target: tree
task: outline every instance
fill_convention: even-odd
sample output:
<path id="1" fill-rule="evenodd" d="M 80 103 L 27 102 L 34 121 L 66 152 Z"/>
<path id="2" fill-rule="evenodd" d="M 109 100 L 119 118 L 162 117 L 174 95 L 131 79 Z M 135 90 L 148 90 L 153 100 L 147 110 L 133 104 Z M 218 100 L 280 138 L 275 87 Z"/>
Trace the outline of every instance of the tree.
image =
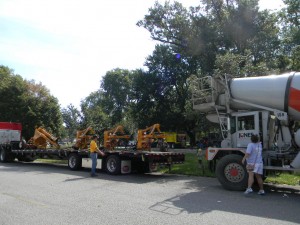
<path id="1" fill-rule="evenodd" d="M 193 62 L 191 57 L 189 58 L 182 55 L 180 59 L 177 59 L 169 46 L 161 45 L 157 45 L 152 55 L 148 57 L 145 64 L 149 69 L 149 73 L 153 75 L 155 83 L 153 99 L 155 102 L 155 113 L 153 114 L 154 118 L 162 123 L 164 128 L 170 130 L 184 130 L 189 129 L 185 120 L 186 101 L 189 101 L 187 78 L 192 74 L 196 73 L 197 67 Z"/>
<path id="2" fill-rule="evenodd" d="M 242 76 L 264 75 L 271 72 L 276 72 L 278 51 L 280 44 L 278 36 L 279 29 L 276 23 L 277 19 L 276 14 L 269 11 L 259 11 L 258 0 L 251 1 L 245 0 L 202 0 L 200 5 L 187 10 L 178 2 L 171 3 L 167 2 L 163 5 L 156 2 L 153 8 L 149 9 L 149 13 L 136 24 L 148 30 L 152 39 L 160 42 L 145 63 L 149 70 L 147 78 L 152 78 L 152 84 L 147 86 L 146 93 L 152 90 L 151 94 L 147 94 L 148 101 L 141 101 L 137 103 L 137 109 L 145 108 L 149 115 L 142 115 L 149 120 L 159 120 L 166 129 L 178 130 L 183 129 L 189 132 L 191 137 L 197 127 L 207 128 L 210 124 L 206 123 L 202 126 L 204 119 L 203 115 L 194 115 L 191 103 L 187 80 L 193 73 L 198 77 L 216 74 L 229 74 L 237 77 Z M 175 57 L 175 53 L 180 53 L 180 61 Z"/>
<path id="3" fill-rule="evenodd" d="M 82 114 L 81 129 L 84 129 L 90 126 L 100 134 L 102 135 L 102 131 L 109 127 L 110 125 L 109 113 L 106 113 L 106 109 L 104 106 L 104 96 L 103 91 L 99 90 L 100 91 L 93 92 L 86 98 L 81 102 L 81 110 Z"/>
<path id="4" fill-rule="evenodd" d="M 243 55 L 239 54 L 227 53 L 223 55 L 218 55 L 216 61 L 216 68 L 214 71 L 214 75 L 229 75 L 232 77 L 259 76 L 269 74 L 271 70 L 266 66 L 268 65 L 264 62 L 260 62 L 259 64 L 253 65 L 253 60 L 252 55 L 249 50 L 248 52 L 247 52 Z M 271 71 L 275 72 L 277 71 L 273 70 Z"/>
<path id="5" fill-rule="evenodd" d="M 159 83 L 157 77 L 153 74 L 139 70 L 134 72 L 132 78 L 132 91 L 131 95 L 132 100 L 130 104 L 130 117 L 132 122 L 133 120 L 137 127 L 138 128 L 145 128 L 146 126 L 150 126 L 156 123 L 160 123 L 160 120 L 157 120 L 157 117 L 154 118 L 154 114 L 156 113 L 156 107 L 157 103 L 155 99 Z"/>
<path id="6" fill-rule="evenodd" d="M 102 105 L 105 105 L 104 109 L 111 119 L 111 124 L 113 125 L 121 121 L 124 117 L 125 112 L 128 110 L 128 106 L 130 101 L 130 90 L 131 86 L 130 81 L 130 71 L 126 70 L 119 69 L 115 69 L 107 72 L 102 81 L 101 86 L 103 93 L 103 98 Z"/>
<path id="7" fill-rule="evenodd" d="M 26 84 L 23 80 L 21 76 L 14 74 L 13 70 L 9 68 L 4 66 L 0 66 L 0 121 L 17 122 L 22 122 L 23 116 L 25 112 L 24 111 L 25 104 L 24 99 L 26 91 Z"/>
<path id="8" fill-rule="evenodd" d="M 183 54 L 187 57 L 193 57 L 195 62 L 198 66 L 197 70 L 202 74 L 212 74 L 215 68 L 215 63 L 217 55 L 231 53 L 245 55 L 250 51 L 253 65 L 259 64 L 264 61 L 269 68 L 274 68 L 276 65 L 274 58 L 278 52 L 280 43 L 278 37 L 279 28 L 276 24 L 277 20 L 276 14 L 266 11 L 258 11 L 258 0 L 251 1 L 245 0 L 232 0 L 228 1 L 220 0 L 202 0 L 201 5 L 197 7 L 193 7 L 188 11 L 179 3 L 171 4 L 167 1 L 164 6 L 157 3 L 149 10 L 149 14 L 144 17 L 144 20 L 139 21 L 136 25 L 146 28 L 150 33 L 152 38 L 170 47 L 175 52 L 179 52 Z"/>
<path id="9" fill-rule="evenodd" d="M 80 125 L 82 120 L 82 116 L 80 112 L 74 105 L 71 104 L 61 110 L 64 124 L 64 126 L 68 136 L 68 139 L 71 140 L 75 138 L 76 136 L 76 132 L 81 128 Z"/>
<path id="10" fill-rule="evenodd" d="M 300 2 L 297 0 L 283 0 L 286 6 L 281 11 L 279 15 L 281 19 L 282 35 L 281 34 L 282 42 L 282 48 L 281 50 L 282 54 L 278 61 L 280 66 L 281 66 L 281 70 L 296 70 L 296 71 L 300 69 L 300 62 L 299 58 L 300 46 Z"/>
<path id="11" fill-rule="evenodd" d="M 13 71 L 7 67 L 3 66 L 0 66 L 0 120 L 5 121 L 18 122 L 22 123 L 23 129 L 23 135 L 27 140 L 33 136 L 35 127 L 38 126 L 44 126 L 49 132 L 53 132 L 55 136 L 60 136 L 62 127 L 62 119 L 58 102 L 56 98 L 52 96 L 47 88 L 40 83 L 36 85 L 35 81 L 31 81 L 23 80 L 21 76 L 15 75 Z"/>
<path id="12" fill-rule="evenodd" d="M 28 139 L 33 136 L 35 127 L 43 126 L 49 132 L 58 137 L 61 137 L 62 133 L 62 116 L 60 110 L 60 106 L 59 106 L 57 98 L 51 95 L 49 90 L 45 86 L 40 83 L 36 84 L 34 80 L 29 81 L 25 81 L 27 91 L 24 100 L 25 101 L 24 106 L 24 117 L 22 118 L 23 130 L 24 138 Z"/>
<path id="13" fill-rule="evenodd" d="M 162 5 L 156 2 L 153 8 L 149 9 L 149 14 L 145 16 L 143 20 L 138 21 L 137 26 L 146 28 L 150 32 L 151 38 L 164 44 L 169 46 L 174 53 L 179 53 L 186 56 L 195 58 L 194 63 L 197 63 L 198 68 L 205 73 L 210 73 L 213 69 L 213 63 L 215 59 L 215 51 L 217 51 L 217 47 L 214 42 L 215 40 L 215 32 L 214 28 L 208 19 L 199 12 L 200 7 L 192 8 L 190 12 L 182 6 L 183 5 L 175 1 L 173 5 L 168 2 Z"/>

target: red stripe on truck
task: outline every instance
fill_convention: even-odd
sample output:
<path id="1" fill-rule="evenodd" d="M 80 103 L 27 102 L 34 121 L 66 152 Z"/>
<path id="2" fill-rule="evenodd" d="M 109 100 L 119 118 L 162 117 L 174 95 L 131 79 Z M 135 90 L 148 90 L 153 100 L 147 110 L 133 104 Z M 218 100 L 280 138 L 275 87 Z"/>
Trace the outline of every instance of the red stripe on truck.
<path id="1" fill-rule="evenodd" d="M 21 123 L 5 122 L 0 122 L 0 130 L 17 130 L 21 131 L 22 130 L 22 126 Z"/>
<path id="2" fill-rule="evenodd" d="M 294 109 L 300 112 L 300 90 L 299 90 L 295 88 L 291 87 L 290 89 L 289 100 L 289 106 Z"/>

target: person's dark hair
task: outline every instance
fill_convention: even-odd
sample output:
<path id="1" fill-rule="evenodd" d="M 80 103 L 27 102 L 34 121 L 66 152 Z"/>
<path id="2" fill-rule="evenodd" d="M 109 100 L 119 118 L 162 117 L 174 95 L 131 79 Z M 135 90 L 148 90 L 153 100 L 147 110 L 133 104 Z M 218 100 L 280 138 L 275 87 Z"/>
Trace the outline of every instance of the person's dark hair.
<path id="1" fill-rule="evenodd" d="M 257 143 L 259 140 L 259 138 L 257 134 L 253 134 L 251 137 L 251 141 L 254 143 Z"/>
<path id="2" fill-rule="evenodd" d="M 93 139 L 95 139 L 99 137 L 97 135 L 93 135 L 92 138 Z"/>

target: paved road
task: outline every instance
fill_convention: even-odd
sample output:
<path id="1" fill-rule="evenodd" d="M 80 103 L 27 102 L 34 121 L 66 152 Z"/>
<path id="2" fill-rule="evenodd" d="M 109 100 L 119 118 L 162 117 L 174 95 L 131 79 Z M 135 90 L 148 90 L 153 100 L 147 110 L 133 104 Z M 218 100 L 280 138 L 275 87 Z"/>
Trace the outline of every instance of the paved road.
<path id="1" fill-rule="evenodd" d="M 192 177 L 184 176 L 155 174 L 149 175 L 141 175 L 133 174 L 129 175 L 111 176 L 101 172 L 98 178 L 89 178 L 89 170 L 77 171 L 71 171 L 65 166 L 52 165 L 35 163 L 20 163 L 16 162 L 11 164 L 0 164 L 0 225 L 74 225 L 79 224 L 124 225 L 170 225 L 186 225 L 203 224 L 207 225 L 230 224 L 242 224 L 257 225 L 261 224 L 284 225 L 300 223 L 300 195 L 299 190 L 268 188 L 268 194 L 262 197 L 255 194 L 249 197 L 243 196 L 242 192 L 232 192 L 222 189 L 217 180 L 213 178 Z"/>

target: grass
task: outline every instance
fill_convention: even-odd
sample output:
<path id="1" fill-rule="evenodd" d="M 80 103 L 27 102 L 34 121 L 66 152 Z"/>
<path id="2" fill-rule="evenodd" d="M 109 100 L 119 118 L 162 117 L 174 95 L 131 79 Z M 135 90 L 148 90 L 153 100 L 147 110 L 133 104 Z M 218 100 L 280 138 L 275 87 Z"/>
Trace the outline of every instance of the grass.
<path id="1" fill-rule="evenodd" d="M 62 164 L 68 164 L 68 161 L 67 160 L 53 159 L 37 159 L 34 161 L 39 162 L 47 163 Z"/>
<path id="2" fill-rule="evenodd" d="M 296 186 L 296 185 L 300 185 L 300 173 L 290 174 L 286 172 L 285 173 L 269 175 L 265 181 L 266 183 L 279 184 L 284 184 Z"/>
<path id="3" fill-rule="evenodd" d="M 215 177 L 215 174 L 209 170 L 208 161 L 204 159 L 202 159 L 202 166 L 199 164 L 198 159 L 196 154 L 190 153 L 186 153 L 185 156 L 185 162 L 186 163 L 182 164 L 173 165 L 171 170 L 169 173 L 168 169 L 162 169 L 159 171 L 165 173 L 178 174 L 187 175 L 198 176 Z M 287 172 L 281 172 L 283 173 L 268 175 L 268 176 L 265 181 L 266 183 L 281 184 L 291 185 L 295 186 L 296 185 L 300 185 L 300 173 L 297 173 L 291 174 Z"/>
<path id="4" fill-rule="evenodd" d="M 169 173 L 169 170 L 165 168 L 158 170 L 163 173 L 178 174 L 196 176 L 200 176 L 213 177 L 215 176 L 214 173 L 207 169 L 208 167 L 208 161 L 204 160 L 202 160 L 202 165 L 200 165 L 197 157 L 196 154 L 190 153 L 186 153 L 185 156 L 185 160 L 184 164 L 176 164 L 172 165 L 171 171 Z"/>

